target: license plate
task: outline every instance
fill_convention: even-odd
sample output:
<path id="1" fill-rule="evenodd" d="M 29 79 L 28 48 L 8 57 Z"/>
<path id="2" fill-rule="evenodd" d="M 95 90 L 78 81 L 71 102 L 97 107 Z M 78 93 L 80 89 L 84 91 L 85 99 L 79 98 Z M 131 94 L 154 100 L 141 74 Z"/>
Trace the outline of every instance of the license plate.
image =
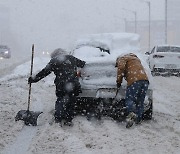
<path id="1" fill-rule="evenodd" d="M 101 88 L 97 90 L 96 94 L 96 98 L 114 98 L 116 96 L 117 88 Z M 124 98 L 125 96 L 125 92 L 126 90 L 123 85 L 118 91 L 118 98 Z"/>
<path id="2" fill-rule="evenodd" d="M 168 64 L 164 67 L 167 69 L 176 69 L 176 65 L 174 64 Z"/>
<path id="3" fill-rule="evenodd" d="M 96 97 L 99 98 L 99 97 L 104 98 L 111 98 L 115 97 L 116 93 L 116 89 L 114 88 L 111 89 L 107 88 L 101 88 L 100 90 L 99 88 L 96 94 Z"/>

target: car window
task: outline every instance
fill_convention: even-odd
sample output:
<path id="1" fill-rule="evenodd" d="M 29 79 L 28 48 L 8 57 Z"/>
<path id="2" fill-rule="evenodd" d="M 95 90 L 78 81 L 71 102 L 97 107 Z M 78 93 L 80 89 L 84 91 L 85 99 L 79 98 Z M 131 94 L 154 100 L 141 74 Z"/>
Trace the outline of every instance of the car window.
<path id="1" fill-rule="evenodd" d="M 168 46 L 166 47 L 158 47 L 157 52 L 179 52 L 180 54 L 180 47 L 172 47 Z"/>

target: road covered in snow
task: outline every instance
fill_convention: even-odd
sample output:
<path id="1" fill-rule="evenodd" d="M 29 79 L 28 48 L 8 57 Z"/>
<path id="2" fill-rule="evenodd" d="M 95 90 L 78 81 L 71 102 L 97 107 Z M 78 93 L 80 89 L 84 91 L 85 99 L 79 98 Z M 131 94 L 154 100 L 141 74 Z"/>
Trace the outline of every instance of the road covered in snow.
<path id="1" fill-rule="evenodd" d="M 0 154 L 48 154 L 53 153 L 64 154 L 97 154 L 101 153 L 106 154 L 122 154 L 126 153 L 141 154 L 152 154 L 156 153 L 163 154 L 178 154 L 180 150 L 180 78 L 176 77 L 160 77 L 162 76 L 153 77 L 154 87 L 153 95 L 154 107 L 153 120 L 149 121 L 145 121 L 140 125 L 135 126 L 126 130 L 124 122 L 118 123 L 108 118 L 104 118 L 100 121 L 93 120 L 89 122 L 86 117 L 78 116 L 73 119 L 74 127 L 66 127 L 68 126 L 61 127 L 57 124 L 53 123 L 51 126 L 49 123 L 53 117 L 53 112 L 56 98 L 55 95 L 55 88 L 53 84 L 53 74 L 45 78 L 37 83 L 32 85 L 32 92 L 30 109 L 34 111 L 43 111 L 43 114 L 40 115 L 38 119 L 38 126 L 34 127 L 32 126 L 25 126 L 22 121 L 15 122 L 14 118 L 17 112 L 22 109 L 27 109 L 28 95 L 28 87 L 27 80 L 30 70 L 30 63 L 29 61 L 22 64 L 16 64 L 12 70 L 7 72 L 7 67 L 2 68 L 0 72 L 2 74 L 0 80 L 0 150 Z M 36 72 L 45 66 L 49 59 L 47 58 L 36 58 L 34 62 L 34 72 Z"/>

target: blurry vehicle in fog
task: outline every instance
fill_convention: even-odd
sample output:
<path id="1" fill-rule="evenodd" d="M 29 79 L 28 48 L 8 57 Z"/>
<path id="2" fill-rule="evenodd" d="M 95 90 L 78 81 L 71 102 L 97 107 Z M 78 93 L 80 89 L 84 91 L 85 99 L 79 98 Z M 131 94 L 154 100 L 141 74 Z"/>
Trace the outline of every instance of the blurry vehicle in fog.
<path id="1" fill-rule="evenodd" d="M 11 52 L 9 47 L 5 45 L 0 45 L 0 57 L 1 59 L 6 58 L 10 58 L 11 56 Z"/>
<path id="2" fill-rule="evenodd" d="M 179 77 L 180 71 L 180 46 L 164 45 L 160 45 L 162 46 L 156 46 L 151 50 L 152 51 L 145 53 L 149 55 L 147 61 L 151 70 L 152 75 L 178 75 Z"/>
<path id="3" fill-rule="evenodd" d="M 50 53 L 47 51 L 43 51 L 42 54 L 44 55 L 48 55 L 48 57 Z"/>

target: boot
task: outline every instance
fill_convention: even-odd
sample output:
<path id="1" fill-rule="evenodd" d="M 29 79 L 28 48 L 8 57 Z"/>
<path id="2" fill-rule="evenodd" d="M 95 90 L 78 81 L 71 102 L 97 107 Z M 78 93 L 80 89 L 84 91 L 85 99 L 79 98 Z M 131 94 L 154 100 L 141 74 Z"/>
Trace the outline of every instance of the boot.
<path id="1" fill-rule="evenodd" d="M 74 125 L 72 121 L 64 121 L 64 125 L 67 126 L 73 126 Z"/>
<path id="2" fill-rule="evenodd" d="M 130 112 L 127 117 L 126 120 L 126 128 L 129 128 L 134 124 L 137 117 L 135 113 L 134 112 Z"/>
<path id="3" fill-rule="evenodd" d="M 136 118 L 135 123 L 136 124 L 138 125 L 142 123 L 142 119 Z"/>

